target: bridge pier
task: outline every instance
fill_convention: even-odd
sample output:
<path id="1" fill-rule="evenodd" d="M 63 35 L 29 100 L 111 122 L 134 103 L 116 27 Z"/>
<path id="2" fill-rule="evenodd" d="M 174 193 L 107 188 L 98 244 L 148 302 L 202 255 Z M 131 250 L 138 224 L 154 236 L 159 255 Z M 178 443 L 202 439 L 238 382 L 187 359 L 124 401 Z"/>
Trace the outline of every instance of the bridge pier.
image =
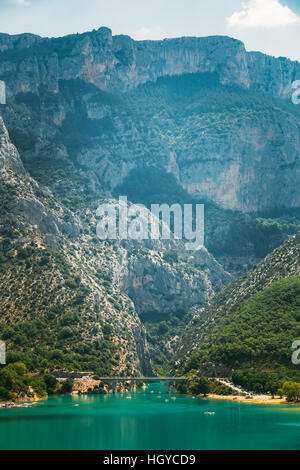
<path id="1" fill-rule="evenodd" d="M 134 392 L 135 386 L 137 381 L 149 382 L 150 383 L 165 382 L 167 385 L 167 393 L 171 393 L 171 388 L 176 386 L 176 384 L 181 382 L 185 382 L 187 379 L 183 377 L 100 377 L 99 380 L 105 382 L 110 382 L 112 385 L 112 393 L 115 394 L 117 390 L 117 384 L 122 383 L 129 382 L 129 390 Z"/>
<path id="2" fill-rule="evenodd" d="M 167 393 L 171 393 L 171 388 L 175 389 L 176 385 L 176 384 L 175 380 L 174 382 L 172 381 L 168 381 L 167 384 Z"/>

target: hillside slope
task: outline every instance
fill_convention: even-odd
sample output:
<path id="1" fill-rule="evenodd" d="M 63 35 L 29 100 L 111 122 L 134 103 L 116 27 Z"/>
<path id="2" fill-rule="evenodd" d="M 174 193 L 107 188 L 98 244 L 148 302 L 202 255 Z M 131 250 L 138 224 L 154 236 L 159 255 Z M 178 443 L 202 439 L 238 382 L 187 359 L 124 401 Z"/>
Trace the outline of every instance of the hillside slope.
<path id="1" fill-rule="evenodd" d="M 227 283 L 230 277 L 206 250 L 199 252 L 192 263 L 184 256 L 167 257 L 169 244 L 176 251 L 177 243 L 150 243 L 148 248 L 142 243 L 127 242 L 124 246 L 117 241 L 100 241 L 96 236 L 96 210 L 100 202 L 109 201 L 100 197 L 94 201 L 83 198 L 80 206 L 70 209 L 47 187 L 39 184 L 26 172 L 16 149 L 11 142 L 2 118 L 0 118 L 0 192 L 1 201 L 0 222 L 0 337 L 7 342 L 8 361 L 22 360 L 30 370 L 54 368 L 81 369 L 92 370 L 101 375 L 112 374 L 151 374 L 152 370 L 145 329 L 139 317 L 150 312 L 160 315 L 161 322 L 166 316 L 176 314 L 183 315 L 188 307 L 205 303 L 221 283 Z"/>
<path id="2" fill-rule="evenodd" d="M 291 364 L 292 342 L 299 338 L 300 332 L 298 325 L 300 310 L 299 300 L 300 288 L 300 233 L 298 233 L 273 252 L 253 270 L 243 277 L 235 281 L 225 288 L 218 294 L 204 307 L 195 311 L 193 319 L 186 329 L 176 354 L 176 370 L 189 370 L 195 368 L 201 368 L 206 364 L 207 369 L 221 371 L 246 368 L 265 369 L 279 368 L 284 366 L 292 370 L 298 370 Z"/>
<path id="3" fill-rule="evenodd" d="M 162 363 L 175 346 L 187 318 L 184 314 L 193 307 L 199 308 L 230 279 L 229 272 L 235 276 L 245 272 L 299 229 L 299 150 L 300 108 L 290 103 L 291 82 L 300 77 L 299 63 L 247 52 L 241 42 L 227 37 L 197 38 L 137 42 L 126 36 L 113 36 L 109 29 L 101 28 L 97 31 L 51 39 L 27 34 L 14 36 L 0 34 L 0 79 L 6 82 L 7 105 L 0 108 L 15 149 L 1 121 L 2 148 L 0 158 L 2 210 L 0 215 L 2 274 L 1 312 L 3 334 L 19 354 L 26 354 L 40 343 L 25 342 L 37 336 L 24 333 L 21 323 L 43 319 L 47 338 L 40 341 L 43 348 L 63 352 L 62 365 L 75 368 L 72 354 L 94 350 L 92 357 L 78 358 L 76 367 L 85 368 L 95 358 L 116 372 L 151 371 L 150 354 L 155 349 Z M 108 200 L 115 204 L 118 195 L 127 195 L 130 201 L 140 203 L 206 203 L 206 250 L 190 255 L 175 246 L 160 245 L 99 243 L 95 231 L 97 205 Z M 164 322 L 162 344 L 157 344 L 161 325 L 150 324 L 150 352 L 142 320 L 148 323 L 154 318 Z M 38 364 L 46 357 L 46 366 L 50 361 L 44 349 Z M 178 328 L 171 323 L 174 316 L 178 319 Z M 5 331 L 5 323 L 14 330 Z"/>
<path id="4" fill-rule="evenodd" d="M 145 341 L 145 333 L 132 303 L 126 294 L 119 291 L 112 283 L 109 274 L 112 261 L 117 256 L 113 248 L 85 243 L 79 218 L 55 200 L 49 189 L 40 187 L 25 171 L 15 147 L 11 143 L 2 119 L 0 119 L 0 176 L 1 194 L 0 233 L 0 276 L 1 280 L 0 303 L 0 324 L 1 338 L 7 342 L 8 361 L 22 360 L 30 370 L 56 368 L 92 370 L 100 374 L 121 373 L 129 374 L 151 369 Z"/>

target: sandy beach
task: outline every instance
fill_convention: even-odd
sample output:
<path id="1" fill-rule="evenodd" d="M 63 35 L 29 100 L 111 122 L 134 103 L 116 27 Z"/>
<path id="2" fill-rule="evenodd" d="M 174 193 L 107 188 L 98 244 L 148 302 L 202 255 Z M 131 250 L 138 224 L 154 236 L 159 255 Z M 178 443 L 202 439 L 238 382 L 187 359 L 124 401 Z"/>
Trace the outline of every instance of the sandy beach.
<path id="1" fill-rule="evenodd" d="M 257 404 L 287 404 L 287 401 L 283 398 L 278 397 L 272 398 L 271 396 L 267 395 L 255 395 L 250 399 L 245 396 L 237 395 L 233 395 L 223 396 L 211 394 L 207 398 L 222 400 L 228 400 L 242 403 Z"/>

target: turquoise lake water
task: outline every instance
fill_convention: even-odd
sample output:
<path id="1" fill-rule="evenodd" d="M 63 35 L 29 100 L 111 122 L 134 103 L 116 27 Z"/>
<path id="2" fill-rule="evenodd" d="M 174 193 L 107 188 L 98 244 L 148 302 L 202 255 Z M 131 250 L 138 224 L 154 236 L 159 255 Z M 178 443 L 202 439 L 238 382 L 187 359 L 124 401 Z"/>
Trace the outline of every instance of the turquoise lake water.
<path id="1" fill-rule="evenodd" d="M 39 402 L 31 408 L 0 409 L 0 449 L 57 450 L 153 450 L 256 449 L 300 449 L 300 407 L 285 405 L 264 405 L 240 404 L 228 401 L 203 399 L 173 394 L 166 395 L 164 386 L 155 384 L 134 393 L 110 395 L 59 396 L 51 397 L 46 401 Z M 215 415 L 205 415 L 206 411 L 215 412 Z"/>

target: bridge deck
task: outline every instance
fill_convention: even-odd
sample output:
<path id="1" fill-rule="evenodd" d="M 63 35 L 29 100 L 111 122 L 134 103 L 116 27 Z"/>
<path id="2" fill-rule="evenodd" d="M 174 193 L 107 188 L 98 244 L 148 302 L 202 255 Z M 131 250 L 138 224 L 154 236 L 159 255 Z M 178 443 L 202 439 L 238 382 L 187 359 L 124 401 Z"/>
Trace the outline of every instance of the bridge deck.
<path id="1" fill-rule="evenodd" d="M 153 381 L 157 382 L 176 381 L 186 381 L 187 379 L 188 378 L 178 377 L 99 377 L 98 380 L 105 381 L 138 381 L 149 382 Z"/>

